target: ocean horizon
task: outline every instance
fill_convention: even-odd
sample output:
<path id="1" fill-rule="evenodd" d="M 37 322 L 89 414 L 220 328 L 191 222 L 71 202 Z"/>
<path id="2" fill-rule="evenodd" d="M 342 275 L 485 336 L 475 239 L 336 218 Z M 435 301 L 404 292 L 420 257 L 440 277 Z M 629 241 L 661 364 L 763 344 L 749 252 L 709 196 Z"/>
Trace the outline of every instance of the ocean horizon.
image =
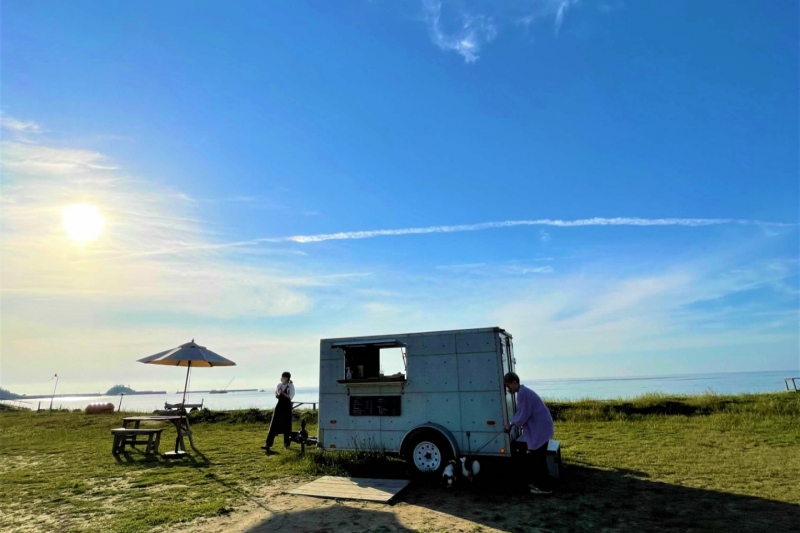
<path id="1" fill-rule="evenodd" d="M 681 395 L 764 393 L 786 391 L 784 379 L 800 376 L 800 369 L 777 371 L 713 373 L 681 374 L 654 376 L 583 378 L 522 379 L 523 384 L 534 390 L 546 401 L 564 401 L 584 399 L 622 399 L 655 393 Z M 149 412 L 164 408 L 164 403 L 180 403 L 182 394 L 178 393 L 156 394 L 113 395 L 90 396 L 78 395 L 55 397 L 53 401 L 53 409 L 83 409 L 88 405 L 96 403 L 110 403 L 124 411 L 139 412 Z M 187 397 L 187 403 L 200 403 L 212 410 L 230 410 L 256 408 L 262 409 L 274 407 L 274 397 L 271 389 L 263 392 L 254 391 L 242 392 L 231 391 L 225 394 L 211 394 L 207 392 L 190 393 Z M 317 387 L 297 387 L 294 402 L 318 403 L 319 395 Z M 26 407 L 47 409 L 50 405 L 50 397 L 13 401 Z"/>

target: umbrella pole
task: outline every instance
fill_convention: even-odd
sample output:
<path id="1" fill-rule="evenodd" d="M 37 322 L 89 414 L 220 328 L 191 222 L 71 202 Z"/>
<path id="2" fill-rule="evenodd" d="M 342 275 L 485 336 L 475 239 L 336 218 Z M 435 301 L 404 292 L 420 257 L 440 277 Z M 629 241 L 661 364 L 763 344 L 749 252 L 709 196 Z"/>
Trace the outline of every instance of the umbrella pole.
<path id="1" fill-rule="evenodd" d="M 189 361 L 187 367 L 187 372 L 184 391 L 182 402 L 182 410 L 185 410 L 185 407 L 186 390 L 187 392 L 189 374 L 191 367 L 191 361 Z"/>

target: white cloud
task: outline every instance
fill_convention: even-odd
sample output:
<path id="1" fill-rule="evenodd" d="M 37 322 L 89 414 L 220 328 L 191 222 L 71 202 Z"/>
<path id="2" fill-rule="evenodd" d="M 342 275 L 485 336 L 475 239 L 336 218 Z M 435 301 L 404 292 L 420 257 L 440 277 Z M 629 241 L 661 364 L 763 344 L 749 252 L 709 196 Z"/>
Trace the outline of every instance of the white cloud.
<path id="1" fill-rule="evenodd" d="M 32 121 L 21 121 L 4 115 L 0 117 L 0 126 L 4 129 L 19 134 L 40 134 L 46 131 L 38 124 Z"/>
<path id="2" fill-rule="evenodd" d="M 37 175 L 55 176 L 58 180 L 68 178 L 79 181 L 83 179 L 96 180 L 120 179 L 106 174 L 98 175 L 92 172 L 99 170 L 118 170 L 118 168 L 107 163 L 107 159 L 99 153 L 85 150 L 50 148 L 44 146 L 23 144 L 12 142 L 3 142 L 2 149 L 4 171 L 30 176 Z"/>
<path id="3" fill-rule="evenodd" d="M 514 276 L 525 276 L 531 274 L 549 274 L 555 271 L 553 267 L 548 265 L 544 266 L 535 266 L 527 265 L 522 262 L 515 261 L 495 264 L 479 263 L 448 265 L 441 265 L 436 267 L 437 270 L 441 270 L 455 272 L 464 275 L 493 276 L 501 276 L 505 277 Z"/>
<path id="4" fill-rule="evenodd" d="M 68 313 L 75 308 L 110 306 L 115 309 L 176 313 L 222 318 L 290 315 L 305 312 L 314 305 L 307 288 L 347 283 L 349 278 L 333 273 L 318 275 L 288 262 L 285 258 L 302 256 L 304 252 L 259 248 L 259 258 L 229 245 L 219 245 L 208 221 L 198 219 L 191 198 L 166 188 L 125 174 L 121 169 L 99 153 L 5 141 L 1 146 L 3 157 L 2 234 L 4 315 L 18 311 L 44 316 L 49 314 L 38 305 Z M 83 247 L 70 241 L 60 226 L 63 207 L 75 203 L 96 204 L 107 222 L 101 238 Z"/>
<path id="5" fill-rule="evenodd" d="M 490 42 L 497 36 L 498 29 L 491 16 L 460 11 L 451 27 L 447 29 L 448 25 L 442 12 L 443 6 L 441 1 L 435 0 L 423 0 L 423 7 L 426 21 L 432 40 L 440 49 L 459 53 L 467 63 L 475 62 L 483 44 Z"/>
<path id="6" fill-rule="evenodd" d="M 631 217 L 622 217 L 608 218 L 595 217 L 595 218 L 570 220 L 550 219 L 515 220 L 458 225 L 453 225 L 358 231 L 282 237 L 264 237 L 239 241 L 219 242 L 195 242 L 189 241 L 171 242 L 168 246 L 162 247 L 152 246 L 142 250 L 119 252 L 117 256 L 110 252 L 104 256 L 99 253 L 92 256 L 91 261 L 97 261 L 144 256 L 162 256 L 188 253 L 220 251 L 228 249 L 251 247 L 268 243 L 276 244 L 289 242 L 304 243 L 313 243 L 334 240 L 364 239 L 385 236 L 397 236 L 463 232 L 523 226 L 544 226 L 568 228 L 600 226 L 631 226 L 648 227 L 671 226 L 696 227 L 734 224 L 778 228 L 796 226 L 791 223 L 775 222 L 741 219 L 666 218 L 650 219 Z M 551 237 L 547 234 L 541 236 L 543 242 L 547 242 Z"/>
<path id="7" fill-rule="evenodd" d="M 555 21 L 555 32 L 558 33 L 562 25 L 565 13 L 571 2 L 570 0 L 564 0 L 559 3 L 556 14 Z"/>
<path id="8" fill-rule="evenodd" d="M 504 25 L 522 25 L 528 30 L 535 21 L 553 19 L 555 32 L 560 30 L 568 7 L 577 3 L 577 0 L 525 0 L 510 2 L 504 1 L 490 2 L 479 0 L 422 0 L 423 14 L 432 42 L 443 51 L 454 51 L 461 55 L 468 64 L 477 61 L 482 48 L 496 38 Z"/>
<path id="9" fill-rule="evenodd" d="M 586 362 L 586 369 L 580 376 L 646 374 L 642 369 L 655 362 L 658 368 L 669 366 L 663 355 L 676 349 L 698 354 L 711 347 L 754 345 L 782 342 L 784 346 L 797 346 L 797 297 L 774 290 L 797 272 L 790 264 L 775 270 L 770 263 L 757 262 L 744 270 L 726 268 L 724 264 L 712 262 L 704 265 L 671 265 L 652 272 L 625 276 L 611 272 L 586 270 L 545 280 L 532 278 L 524 288 L 519 286 L 508 291 L 509 302 L 494 310 L 495 321 L 516 334 L 518 360 L 525 363 L 520 373 L 534 375 L 534 364 L 542 359 Z M 755 289 L 774 289 L 771 297 L 727 304 L 725 300 Z M 559 377 L 539 367 L 535 374 L 541 377 Z M 631 372 L 619 364 L 625 360 Z M 691 366 L 681 371 L 692 372 Z"/>
<path id="10" fill-rule="evenodd" d="M 753 225 L 761 227 L 784 228 L 796 226 L 792 223 L 739 219 L 668 218 L 652 219 L 633 217 L 618 217 L 610 218 L 594 217 L 596 218 L 570 220 L 550 219 L 515 220 L 469 224 L 358 231 L 283 237 L 265 237 L 239 241 L 221 242 L 177 242 L 163 248 L 153 247 L 143 251 L 129 252 L 104 257 L 97 255 L 91 259 L 95 261 L 142 256 L 172 255 L 193 252 L 208 252 L 236 248 L 250 247 L 268 243 L 278 243 L 295 242 L 303 244 L 337 240 L 365 239 L 386 236 L 398 236 L 465 232 L 523 226 L 543 226 L 569 228 L 604 226 L 661 227 L 665 226 L 698 227 L 724 225 Z M 548 232 L 543 232 L 539 235 L 543 243 L 547 243 L 551 238 Z"/>
<path id="11" fill-rule="evenodd" d="M 480 223 L 476 224 L 455 225 L 344 232 L 326 234 L 294 236 L 276 240 L 289 240 L 301 243 L 308 243 L 332 240 L 363 239 L 384 236 L 395 236 L 419 234 L 447 233 L 484 230 L 523 226 L 579 227 L 602 226 L 636 226 L 645 227 L 668 226 L 699 227 L 729 224 L 754 225 L 777 227 L 789 227 L 795 224 L 776 222 L 768 222 L 740 219 L 666 218 L 652 219 L 629 217 L 619 217 L 609 218 L 595 217 L 595 218 L 571 220 L 549 219 L 516 220 Z M 264 242 L 276 242 L 274 238 L 258 239 Z"/>

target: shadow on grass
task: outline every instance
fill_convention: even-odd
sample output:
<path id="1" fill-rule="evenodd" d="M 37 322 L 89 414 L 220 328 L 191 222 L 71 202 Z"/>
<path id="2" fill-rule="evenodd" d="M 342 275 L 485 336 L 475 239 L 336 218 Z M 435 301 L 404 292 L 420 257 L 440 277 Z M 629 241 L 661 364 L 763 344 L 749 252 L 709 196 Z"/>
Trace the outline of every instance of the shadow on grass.
<path id="1" fill-rule="evenodd" d="M 112 455 L 118 464 L 156 466 L 168 468 L 179 467 L 197 468 L 210 466 L 212 464 L 205 455 L 195 449 L 193 454 L 188 453 L 181 457 L 172 458 L 166 457 L 161 454 L 157 455 L 147 454 L 133 447 L 131 451 L 127 451 L 117 455 Z"/>
<path id="2" fill-rule="evenodd" d="M 538 531 L 566 532 L 627 531 L 643 531 L 663 533 L 687 531 L 765 533 L 796 530 L 800 521 L 800 506 L 754 497 L 686 487 L 647 480 L 644 473 L 624 469 L 610 471 L 580 466 L 567 467 L 558 488 L 552 496 L 532 496 L 524 484 L 503 477 L 502 473 L 518 470 L 488 461 L 479 481 L 447 491 L 434 483 L 414 482 L 394 500 L 406 504 L 378 511 L 337 505 L 296 512 L 280 513 L 249 529 L 248 533 L 279 531 L 410 531 L 401 525 L 396 516 L 415 512 L 409 505 L 432 511 L 414 519 L 433 531 L 446 531 L 465 527 L 469 530 L 479 526 L 513 532 Z M 467 520 L 472 524 L 450 522 L 437 513 Z"/>
<path id="3" fill-rule="evenodd" d="M 260 500 L 254 497 L 252 493 L 243 489 L 235 483 L 231 483 L 221 478 L 213 473 L 210 472 L 205 474 L 206 479 L 214 481 L 234 493 L 238 494 L 260 508 L 271 512 L 271 509 Z"/>

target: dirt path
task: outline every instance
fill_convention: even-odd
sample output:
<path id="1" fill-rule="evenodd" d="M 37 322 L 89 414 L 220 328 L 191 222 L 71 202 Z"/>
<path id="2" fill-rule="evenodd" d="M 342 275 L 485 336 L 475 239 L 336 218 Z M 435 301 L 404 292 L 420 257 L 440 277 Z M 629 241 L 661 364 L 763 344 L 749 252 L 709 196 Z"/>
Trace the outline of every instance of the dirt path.
<path id="1" fill-rule="evenodd" d="M 413 486 L 408 488 L 396 498 L 397 502 L 391 505 L 367 502 L 325 499 L 285 494 L 285 491 L 296 488 L 272 485 L 264 488 L 245 505 L 238 508 L 229 515 L 199 520 L 168 531 L 179 533 L 263 533 L 279 531 L 284 532 L 382 532 L 413 531 L 482 532 L 489 533 L 524 530 L 519 526 L 505 519 L 509 502 L 475 501 L 481 496 L 461 491 L 445 491 Z"/>

